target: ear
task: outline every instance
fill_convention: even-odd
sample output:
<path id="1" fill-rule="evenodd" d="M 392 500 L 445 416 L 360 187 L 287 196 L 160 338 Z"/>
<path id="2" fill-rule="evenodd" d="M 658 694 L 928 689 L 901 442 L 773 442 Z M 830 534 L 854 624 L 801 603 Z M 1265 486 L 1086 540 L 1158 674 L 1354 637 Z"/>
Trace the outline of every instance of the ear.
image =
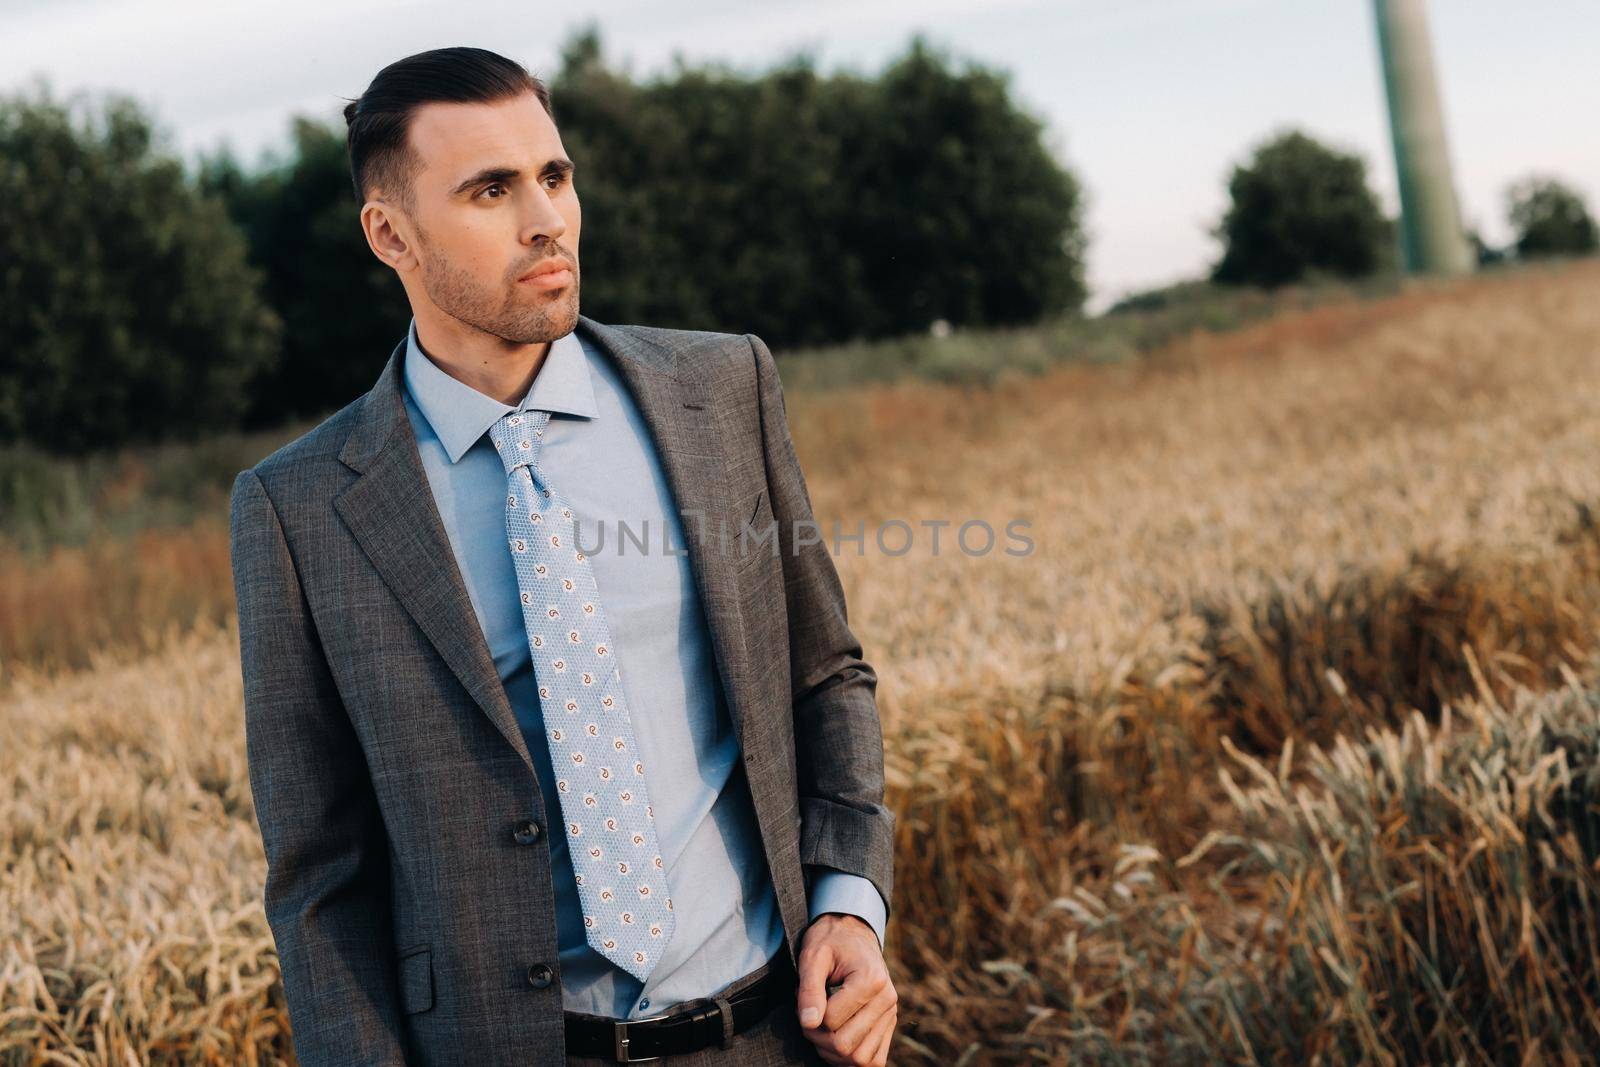
<path id="1" fill-rule="evenodd" d="M 402 272 L 415 268 L 418 264 L 414 243 L 408 235 L 410 228 L 404 215 L 387 202 L 380 199 L 367 200 L 361 209 L 360 219 L 369 247 L 378 259 L 398 271 Z"/>

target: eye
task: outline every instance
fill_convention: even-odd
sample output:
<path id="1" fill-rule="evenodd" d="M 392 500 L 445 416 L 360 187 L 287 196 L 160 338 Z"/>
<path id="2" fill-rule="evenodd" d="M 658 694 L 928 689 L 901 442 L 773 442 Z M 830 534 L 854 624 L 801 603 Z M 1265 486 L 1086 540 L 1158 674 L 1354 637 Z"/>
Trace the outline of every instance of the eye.
<path id="1" fill-rule="evenodd" d="M 567 176 L 563 173 L 557 172 L 547 176 L 545 180 L 547 182 L 553 181 L 555 185 L 548 185 L 547 188 L 556 189 L 565 183 Z"/>
<path id="2" fill-rule="evenodd" d="M 476 195 L 480 198 L 483 198 L 485 193 L 492 189 L 498 188 L 503 190 L 505 187 L 502 183 L 494 182 L 488 185 Z M 497 199 L 501 197 L 493 197 L 489 199 Z"/>

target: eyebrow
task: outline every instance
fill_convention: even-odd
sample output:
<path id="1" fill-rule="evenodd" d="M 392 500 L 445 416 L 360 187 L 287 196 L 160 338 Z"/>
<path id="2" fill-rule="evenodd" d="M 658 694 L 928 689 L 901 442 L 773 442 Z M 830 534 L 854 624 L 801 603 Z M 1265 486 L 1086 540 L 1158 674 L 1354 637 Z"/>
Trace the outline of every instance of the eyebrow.
<path id="1" fill-rule="evenodd" d="M 509 183 L 521 177 L 523 172 L 519 168 L 500 165 L 484 168 L 455 186 L 450 192 L 451 196 L 459 195 L 477 186 L 494 182 Z M 542 179 L 553 174 L 569 176 L 575 171 L 575 164 L 570 160 L 559 156 L 547 162 L 538 175 Z"/>

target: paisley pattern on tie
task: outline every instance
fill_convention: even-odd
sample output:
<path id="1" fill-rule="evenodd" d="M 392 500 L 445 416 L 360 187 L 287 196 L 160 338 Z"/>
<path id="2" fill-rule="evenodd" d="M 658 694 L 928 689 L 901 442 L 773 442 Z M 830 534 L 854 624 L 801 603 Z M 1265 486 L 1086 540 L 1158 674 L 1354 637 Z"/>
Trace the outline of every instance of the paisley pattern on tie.
<path id="1" fill-rule="evenodd" d="M 537 460 L 551 413 L 532 408 L 503 415 L 488 431 L 507 471 L 506 526 L 558 792 L 588 940 L 597 952 L 643 982 L 650 974 L 675 930 L 674 914 L 645 780 L 646 769 L 636 746 L 617 660 L 590 562 L 578 548 L 573 512 L 541 472 Z"/>

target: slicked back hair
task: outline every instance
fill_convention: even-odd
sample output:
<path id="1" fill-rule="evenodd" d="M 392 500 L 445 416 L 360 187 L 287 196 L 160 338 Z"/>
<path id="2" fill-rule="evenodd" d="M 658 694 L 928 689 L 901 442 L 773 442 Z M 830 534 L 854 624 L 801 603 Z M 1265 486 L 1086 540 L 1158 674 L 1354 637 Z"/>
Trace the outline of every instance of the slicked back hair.
<path id="1" fill-rule="evenodd" d="M 547 86 L 518 63 L 489 50 L 472 47 L 449 47 L 425 51 L 397 60 L 380 70 L 360 97 L 350 101 L 344 109 L 352 180 L 357 204 L 366 203 L 368 189 L 378 189 L 409 213 L 413 205 L 413 179 L 419 162 L 407 138 L 410 121 L 417 108 L 428 103 L 493 103 L 531 91 L 553 119 Z"/>

